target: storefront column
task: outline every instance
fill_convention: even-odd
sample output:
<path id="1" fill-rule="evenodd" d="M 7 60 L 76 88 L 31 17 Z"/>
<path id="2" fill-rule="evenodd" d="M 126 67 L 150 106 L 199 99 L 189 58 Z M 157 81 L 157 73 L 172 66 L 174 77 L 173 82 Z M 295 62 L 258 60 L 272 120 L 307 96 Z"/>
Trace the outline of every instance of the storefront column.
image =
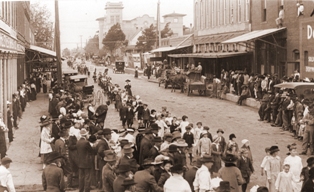
<path id="1" fill-rule="evenodd" d="M 0 111 L 3 122 L 5 120 L 4 117 L 4 113 L 5 111 L 3 110 L 4 102 L 4 94 L 5 96 L 4 90 L 5 90 L 3 85 L 4 79 L 4 73 L 3 69 L 4 59 L 4 55 L 5 54 L 1 53 L 0 58 Z"/>

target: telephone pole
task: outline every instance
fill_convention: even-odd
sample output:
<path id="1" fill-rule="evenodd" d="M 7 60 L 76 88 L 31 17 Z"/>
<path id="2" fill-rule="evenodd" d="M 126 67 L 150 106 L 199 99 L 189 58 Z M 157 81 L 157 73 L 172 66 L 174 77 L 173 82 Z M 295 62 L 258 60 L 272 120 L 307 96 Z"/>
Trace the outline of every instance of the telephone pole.
<path id="1" fill-rule="evenodd" d="M 157 49 L 161 44 L 161 38 L 160 23 L 160 0 L 158 0 L 157 7 L 157 27 L 158 37 L 157 35 L 158 39 L 158 43 L 156 41 L 156 44 L 158 44 L 157 46 Z"/>
<path id="2" fill-rule="evenodd" d="M 61 56 L 60 39 L 60 35 L 59 18 L 59 13 L 58 4 L 58 0 L 55 0 L 55 44 L 56 48 L 57 64 L 57 75 L 58 85 L 61 85 L 62 81 L 62 67 Z"/>

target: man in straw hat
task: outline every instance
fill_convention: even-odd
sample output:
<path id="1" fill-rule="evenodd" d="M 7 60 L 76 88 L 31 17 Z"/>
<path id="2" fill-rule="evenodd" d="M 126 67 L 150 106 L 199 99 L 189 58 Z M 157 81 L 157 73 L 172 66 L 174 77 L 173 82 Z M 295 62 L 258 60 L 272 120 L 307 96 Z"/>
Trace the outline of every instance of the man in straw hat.
<path id="1" fill-rule="evenodd" d="M 163 192 L 163 189 L 159 186 L 158 185 L 153 175 L 155 162 L 153 162 L 153 160 L 148 158 L 144 160 L 142 166 L 145 169 L 135 173 L 134 177 L 134 181 L 138 184 L 136 184 L 136 188 L 137 192 L 146 192 L 150 190 L 152 190 L 155 192 Z"/>
<path id="2" fill-rule="evenodd" d="M 209 171 L 210 170 L 212 166 L 214 161 L 210 155 L 205 154 L 201 159 L 202 165 L 197 171 L 196 173 L 194 183 L 193 181 L 194 190 L 200 192 L 204 192 L 210 190 L 212 190 L 211 181 L 211 175 Z"/>
<path id="3" fill-rule="evenodd" d="M 117 158 L 114 152 L 110 150 L 107 150 L 103 153 L 105 153 L 104 161 L 107 162 L 105 166 L 103 167 L 102 174 L 102 179 L 103 187 L 102 189 L 106 192 L 114 192 L 113 189 L 113 183 L 115 179 L 114 167 L 116 163 Z"/>
<path id="4" fill-rule="evenodd" d="M 93 153 L 93 149 L 88 140 L 87 141 L 88 132 L 86 129 L 82 128 L 80 131 L 81 138 L 78 141 L 76 145 L 77 149 L 78 157 L 77 155 L 78 160 L 79 174 L 79 191 L 81 192 L 86 191 L 84 192 L 89 192 L 90 190 L 91 178 L 91 174 L 93 166 L 94 157 Z"/>
<path id="5" fill-rule="evenodd" d="M 62 156 L 57 152 L 53 152 L 51 153 L 50 153 L 46 160 L 48 165 L 47 165 L 42 174 L 42 184 L 45 191 L 65 191 L 65 187 L 64 174 L 62 168 L 61 169 L 62 163 L 62 158 L 65 158 Z"/>
<path id="6" fill-rule="evenodd" d="M 15 189 L 12 176 L 9 170 L 8 170 L 12 161 L 9 157 L 5 157 L 1 159 L 0 174 L 0 183 L 1 183 L 0 187 L 0 191 L 5 190 L 9 191 L 10 192 L 15 192 Z"/>
<path id="7" fill-rule="evenodd" d="M 113 186 L 114 192 L 125 192 L 125 187 L 122 185 L 124 180 L 127 178 L 129 178 L 130 172 L 131 174 L 130 165 L 128 164 L 120 164 L 115 171 L 117 175 L 113 183 Z"/>

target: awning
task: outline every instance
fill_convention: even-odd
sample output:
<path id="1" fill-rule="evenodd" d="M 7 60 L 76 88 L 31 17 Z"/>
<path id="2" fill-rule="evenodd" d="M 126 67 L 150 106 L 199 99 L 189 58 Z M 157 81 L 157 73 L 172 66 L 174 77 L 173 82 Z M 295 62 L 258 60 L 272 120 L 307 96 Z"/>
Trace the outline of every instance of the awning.
<path id="1" fill-rule="evenodd" d="M 29 50 L 30 48 L 31 50 L 39 52 L 50 56 L 56 57 L 56 52 L 52 51 L 53 50 L 50 50 L 40 47 L 34 45 L 30 45 L 30 46 Z"/>
<path id="2" fill-rule="evenodd" d="M 167 55 L 170 57 L 179 58 L 187 57 L 194 58 L 222 58 L 238 56 L 244 55 L 252 53 L 253 52 L 223 52 L 219 53 L 200 53 L 182 54 L 171 54 Z"/>
<path id="3" fill-rule="evenodd" d="M 265 37 L 266 36 L 282 31 L 286 30 L 286 28 L 273 28 L 271 29 L 260 30 L 252 31 L 251 32 L 235 37 L 230 39 L 222 42 L 223 44 L 234 43 L 238 43 L 243 42 L 250 41 Z"/>
<path id="4" fill-rule="evenodd" d="M 245 33 L 243 32 L 239 32 L 237 33 L 230 33 L 222 34 L 212 35 L 198 36 L 193 39 L 195 39 L 194 44 L 205 44 L 216 43 L 220 43 L 224 41 L 241 35 Z"/>
<path id="5" fill-rule="evenodd" d="M 185 46 L 171 47 L 160 47 L 156 49 L 150 51 L 151 53 L 162 52 L 166 52 L 174 50 L 183 48 L 188 47 L 193 45 L 183 45 Z"/>

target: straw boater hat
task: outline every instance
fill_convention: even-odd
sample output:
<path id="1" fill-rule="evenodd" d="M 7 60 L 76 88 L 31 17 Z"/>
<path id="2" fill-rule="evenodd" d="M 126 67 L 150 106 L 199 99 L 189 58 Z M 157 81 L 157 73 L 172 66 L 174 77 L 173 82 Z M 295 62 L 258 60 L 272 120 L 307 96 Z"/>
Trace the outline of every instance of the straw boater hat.
<path id="1" fill-rule="evenodd" d="M 124 144 L 123 151 L 125 154 L 132 153 L 134 152 L 134 150 L 131 146 L 130 144 L 126 144 L 125 146 Z"/>
<path id="2" fill-rule="evenodd" d="M 163 161 L 171 159 L 168 157 L 163 155 L 160 155 L 156 156 L 156 157 L 153 163 L 151 164 L 159 165 L 157 164 L 162 164 L 163 162 Z"/>
<path id="3" fill-rule="evenodd" d="M 246 139 L 243 139 L 241 142 L 243 145 L 247 143 L 248 142 L 250 141 Z"/>
<path id="4" fill-rule="evenodd" d="M 184 139 L 177 139 L 177 141 L 172 144 L 176 145 L 178 147 L 187 147 L 188 145 Z"/>
<path id="5" fill-rule="evenodd" d="M 45 126 L 50 124 L 51 123 L 50 118 L 45 115 L 44 115 L 40 117 L 40 120 L 41 126 Z"/>

